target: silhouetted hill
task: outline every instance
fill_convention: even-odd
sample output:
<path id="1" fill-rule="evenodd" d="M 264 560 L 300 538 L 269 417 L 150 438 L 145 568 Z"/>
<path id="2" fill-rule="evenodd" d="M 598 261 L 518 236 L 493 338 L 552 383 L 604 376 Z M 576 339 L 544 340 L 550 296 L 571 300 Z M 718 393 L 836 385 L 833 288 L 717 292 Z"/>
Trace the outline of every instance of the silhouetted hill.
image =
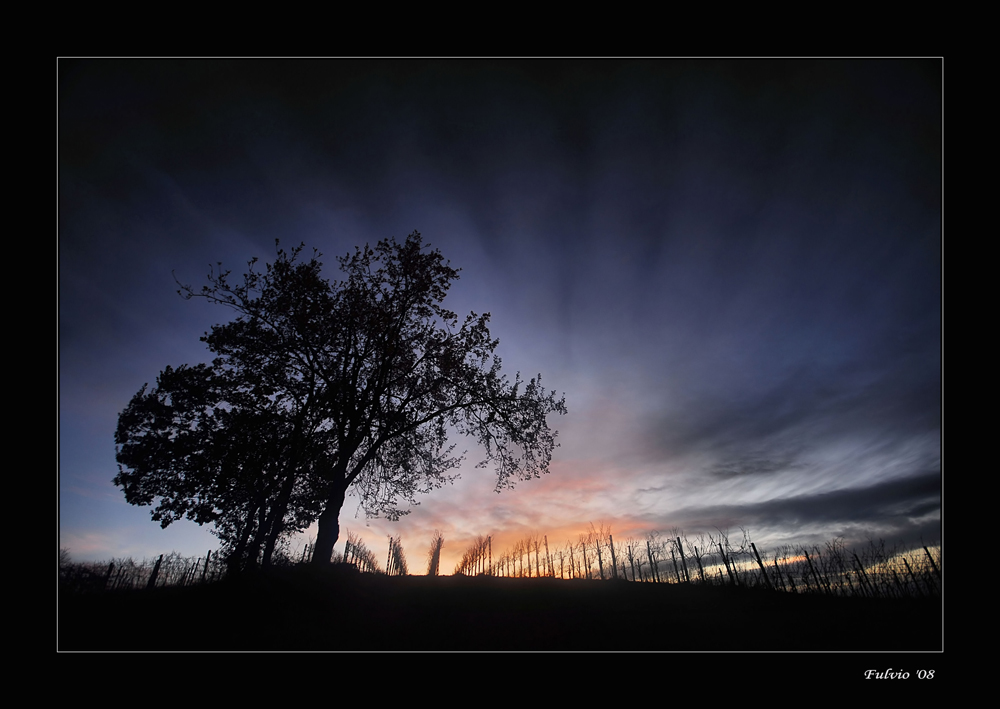
<path id="1" fill-rule="evenodd" d="M 59 650 L 782 650 L 941 650 L 941 599 L 897 601 L 790 594 L 740 588 L 600 581 L 450 577 L 391 577 L 298 567 L 205 586 L 72 596 L 60 594 Z"/>

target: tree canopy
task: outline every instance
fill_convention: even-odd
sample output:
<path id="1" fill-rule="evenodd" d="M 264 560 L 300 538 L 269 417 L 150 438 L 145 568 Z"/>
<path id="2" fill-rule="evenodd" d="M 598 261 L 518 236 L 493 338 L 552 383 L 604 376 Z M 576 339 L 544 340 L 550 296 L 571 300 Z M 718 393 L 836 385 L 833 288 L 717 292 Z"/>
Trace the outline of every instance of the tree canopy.
<path id="1" fill-rule="evenodd" d="M 212 522 L 235 567 L 266 563 L 282 537 L 320 521 L 313 562 L 328 563 L 339 534 L 338 516 L 349 491 L 357 495 L 366 514 L 398 518 L 417 495 L 447 484 L 463 459 L 449 442 L 450 433 L 475 437 L 486 453 L 477 467 L 493 466 L 497 492 L 548 471 L 557 433 L 548 427 L 548 413 L 566 414 L 565 398 L 542 388 L 540 375 L 528 381 L 504 376 L 488 326 L 490 315 L 471 313 L 462 322 L 441 304 L 459 273 L 415 231 L 402 244 L 391 238 L 338 258 L 342 279 L 331 282 L 322 277 L 319 251 L 304 259 L 302 245 L 287 251 L 278 246 L 276 259 L 261 270 L 255 257 L 240 280 L 231 278 L 232 272 L 213 269 L 201 290 L 182 285 L 178 293 L 187 298 L 200 297 L 232 309 L 236 317 L 201 337 L 215 357 L 211 365 L 167 367 L 149 392 L 145 384 L 121 414 L 115 438 L 119 473 L 114 479 L 132 505 L 156 505 L 151 516 L 165 526 L 184 517 L 202 524 Z"/>

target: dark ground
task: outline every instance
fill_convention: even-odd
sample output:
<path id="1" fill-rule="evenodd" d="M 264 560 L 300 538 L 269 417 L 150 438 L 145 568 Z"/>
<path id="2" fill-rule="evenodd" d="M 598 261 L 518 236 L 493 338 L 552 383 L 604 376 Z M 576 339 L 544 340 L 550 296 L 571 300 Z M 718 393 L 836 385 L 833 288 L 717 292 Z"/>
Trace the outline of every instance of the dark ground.
<path id="1" fill-rule="evenodd" d="M 942 610 L 940 599 L 900 601 L 798 595 L 728 587 L 643 584 L 618 582 L 449 577 L 387 577 L 296 567 L 249 579 L 206 586 L 85 595 L 59 593 L 58 650 L 377 650 L 730 651 L 939 651 L 942 647 Z"/>

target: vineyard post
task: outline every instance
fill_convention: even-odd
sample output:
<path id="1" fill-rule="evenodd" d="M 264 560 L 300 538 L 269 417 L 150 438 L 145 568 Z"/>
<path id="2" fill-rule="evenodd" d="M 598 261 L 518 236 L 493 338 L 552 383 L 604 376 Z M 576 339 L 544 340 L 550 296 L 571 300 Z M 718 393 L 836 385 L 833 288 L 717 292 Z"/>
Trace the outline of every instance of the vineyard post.
<path id="1" fill-rule="evenodd" d="M 933 576 L 930 572 L 925 569 L 921 576 L 928 591 L 931 596 L 935 595 L 938 591 L 937 587 L 933 580 Z"/>
<path id="2" fill-rule="evenodd" d="M 780 569 L 778 565 L 777 558 L 777 553 L 774 559 L 774 563 L 776 575 L 778 582 L 783 590 L 786 590 L 784 580 L 781 574 Z"/>
<path id="3" fill-rule="evenodd" d="M 614 547 L 613 540 L 613 535 L 609 533 L 609 544 L 612 558 L 612 562 L 613 578 L 618 579 L 617 564 Z"/>
<path id="4" fill-rule="evenodd" d="M 653 556 L 651 550 L 650 542 L 647 540 L 646 544 L 648 557 L 650 561 L 650 574 L 653 578 L 655 583 L 659 583 L 660 581 L 658 573 L 658 569 L 654 563 Z"/>
<path id="5" fill-rule="evenodd" d="M 768 589 L 774 590 L 770 580 L 767 575 L 763 563 L 754 543 L 751 541 L 751 547 L 753 551 L 757 561 L 758 565 L 763 576 Z"/>
<path id="6" fill-rule="evenodd" d="M 922 546 L 932 567 L 939 581 L 941 577 L 941 573 L 931 554 L 926 546 Z"/>
<path id="7" fill-rule="evenodd" d="M 153 571 L 147 584 L 147 589 L 151 589 L 155 587 L 156 582 L 160 567 L 163 560 L 163 554 L 161 554 L 154 567 Z"/>
<path id="8" fill-rule="evenodd" d="M 941 572 L 929 550 L 926 546 L 922 546 L 933 570 L 933 574 L 926 570 L 926 564 L 921 575 L 930 595 L 933 596 L 940 593 Z"/>
<path id="9" fill-rule="evenodd" d="M 686 560 L 681 541 L 680 537 L 677 537 L 677 543 L 681 558 L 685 581 L 690 582 L 689 572 L 686 564 Z"/>
<path id="10" fill-rule="evenodd" d="M 850 594 L 852 597 L 860 595 L 853 585 L 849 571 L 844 574 L 847 584 L 850 590 Z"/>
<path id="11" fill-rule="evenodd" d="M 895 569 L 890 569 L 894 579 L 895 584 L 899 592 L 899 596 L 903 597 L 908 594 L 905 593 L 901 582 Z"/>
<path id="12" fill-rule="evenodd" d="M 701 580 L 704 585 L 705 582 L 705 577 L 702 564 L 701 562 L 701 558 L 696 546 L 694 546 L 694 551 L 695 557 L 699 570 Z"/>
<path id="13" fill-rule="evenodd" d="M 729 561 L 726 556 L 724 551 L 721 545 L 721 543 L 717 543 L 718 547 L 726 568 L 731 584 L 735 586 L 736 582 L 730 569 Z M 720 575 L 721 577 L 721 570 Z"/>
<path id="14" fill-rule="evenodd" d="M 675 571 L 675 576 L 678 583 L 682 582 L 679 569 L 677 562 L 675 549 L 671 548 L 671 552 L 672 560 Z"/>
<path id="15" fill-rule="evenodd" d="M 820 591 L 824 591 L 824 586 L 810 558 L 807 550 L 803 548 L 803 552 L 814 577 L 816 580 L 817 585 Z M 828 594 L 830 589 L 826 589 Z"/>
<path id="16" fill-rule="evenodd" d="M 912 581 L 914 586 L 921 597 L 925 597 L 923 591 L 920 587 L 916 578 L 906 558 L 903 556 L 903 561 L 909 575 Z"/>
<path id="17" fill-rule="evenodd" d="M 878 595 L 877 590 L 873 587 L 863 567 L 858 558 L 856 553 L 854 553 L 853 557 L 858 568 L 858 574 L 863 586 L 867 588 L 869 595 L 876 598 Z"/>
<path id="18" fill-rule="evenodd" d="M 601 551 L 600 537 L 595 537 L 595 544 L 598 557 L 599 565 L 599 571 L 601 580 L 604 580 L 603 563 Z"/>
<path id="19" fill-rule="evenodd" d="M 863 581 L 860 571 L 855 570 L 854 572 L 858 580 L 858 586 L 859 592 L 856 594 L 861 597 L 868 597 L 871 595 L 868 591 Z"/>
<path id="20" fill-rule="evenodd" d="M 821 580 L 829 595 L 835 595 L 829 580 L 829 563 L 823 558 L 822 551 L 816 546 L 817 560 L 817 564 L 825 573 L 819 577 Z"/>

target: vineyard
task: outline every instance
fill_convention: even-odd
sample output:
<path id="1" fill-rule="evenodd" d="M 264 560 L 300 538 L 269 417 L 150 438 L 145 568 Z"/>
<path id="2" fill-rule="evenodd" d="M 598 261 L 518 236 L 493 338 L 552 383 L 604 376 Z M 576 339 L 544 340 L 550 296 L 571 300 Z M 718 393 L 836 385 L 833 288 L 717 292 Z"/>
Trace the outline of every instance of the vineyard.
<path id="1" fill-rule="evenodd" d="M 426 575 L 410 575 L 400 538 L 388 537 L 385 551 L 377 554 L 349 532 L 343 553 L 327 566 L 309 565 L 310 545 L 257 573 L 226 576 L 226 564 L 213 553 L 199 559 L 172 554 L 140 562 L 120 558 L 104 564 L 74 564 L 62 559 L 58 627 L 60 647 L 67 650 L 560 650 L 701 651 L 733 650 L 828 651 L 941 650 L 941 547 L 924 545 L 904 552 L 878 541 L 850 550 L 838 539 L 820 547 L 788 547 L 764 552 L 745 533 L 733 540 L 724 533 L 692 539 L 675 532 L 618 540 L 606 529 L 593 528 L 575 541 L 557 546 L 544 536 L 527 536 L 501 550 L 490 535 L 472 540 L 451 576 L 439 575 L 444 537 L 435 532 L 428 549 Z M 191 623 L 191 618 L 211 618 L 211 624 Z"/>
<path id="2" fill-rule="evenodd" d="M 590 531 L 559 547 L 551 546 L 547 536 L 529 535 L 504 550 L 494 550 L 492 536 L 478 536 L 453 570 L 454 575 L 528 579 L 537 578 L 629 581 L 635 583 L 711 585 L 770 589 L 775 591 L 878 598 L 933 597 L 941 595 L 940 547 L 903 550 L 887 546 L 883 540 L 870 540 L 864 548 L 847 549 L 840 538 L 812 548 L 787 545 L 771 551 L 760 551 L 744 529 L 735 542 L 728 533 L 701 535 L 693 541 L 675 530 L 668 535 L 654 531 L 641 539 L 631 537 L 617 541 L 606 527 L 591 527 Z M 70 593 L 117 591 L 210 583 L 226 576 L 225 561 L 210 552 L 205 557 L 189 558 L 174 553 L 138 562 L 130 558 L 114 559 L 109 562 L 73 564 L 66 559 L 60 563 L 60 586 Z M 332 563 L 349 565 L 364 573 L 405 576 L 410 574 L 400 537 L 389 537 L 385 562 L 356 535 L 348 531 L 343 554 L 334 555 Z M 428 555 L 427 576 L 438 576 L 444 538 L 436 531 Z M 300 553 L 278 557 L 277 567 L 310 562 L 312 545 L 307 543 Z"/>
<path id="3" fill-rule="evenodd" d="M 468 575 L 482 574 L 510 578 L 537 578 L 622 580 L 643 583 L 685 583 L 758 587 L 787 592 L 890 598 L 935 596 L 941 594 L 940 547 L 933 552 L 926 546 L 905 552 L 897 547 L 888 548 L 883 540 L 871 541 L 862 549 L 847 549 L 841 538 L 826 543 L 825 548 L 786 545 L 770 553 L 760 552 L 745 529 L 735 544 L 727 533 L 700 535 L 694 542 L 675 530 L 668 536 L 654 531 L 643 539 L 631 538 L 616 542 L 609 529 L 592 527 L 588 533 L 558 549 L 550 549 L 548 537 L 533 535 L 521 539 L 511 547 L 494 555 L 491 537 L 479 537 L 467 550 L 453 573 Z"/>
<path id="4" fill-rule="evenodd" d="M 135 560 L 130 557 L 113 559 L 107 562 L 71 563 L 66 552 L 61 551 L 59 574 L 60 589 L 67 593 L 86 593 L 110 591 L 124 591 L 162 587 L 181 587 L 214 582 L 224 578 L 226 571 L 224 561 L 210 551 L 205 557 L 183 557 L 175 552 L 152 559 Z"/>

